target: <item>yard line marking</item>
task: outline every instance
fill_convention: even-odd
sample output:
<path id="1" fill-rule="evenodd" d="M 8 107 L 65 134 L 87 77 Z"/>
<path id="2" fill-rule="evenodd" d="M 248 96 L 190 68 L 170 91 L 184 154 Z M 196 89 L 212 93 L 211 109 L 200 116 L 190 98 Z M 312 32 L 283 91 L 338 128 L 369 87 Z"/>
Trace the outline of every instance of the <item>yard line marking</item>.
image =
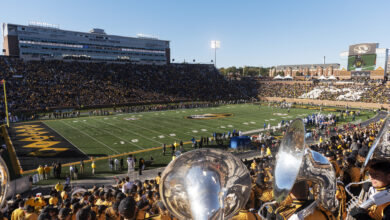
<path id="1" fill-rule="evenodd" d="M 114 149 L 110 147 L 104 143 L 93 137 L 89 135 L 83 131 L 75 127 L 70 125 L 70 124 L 63 122 L 65 121 L 60 120 L 60 122 L 74 129 L 87 136 L 99 143 L 103 145 L 104 146 L 105 146 L 114 152 L 118 153 L 119 155 L 119 152 Z"/>
<path id="2" fill-rule="evenodd" d="M 222 128 L 227 128 L 224 126 L 219 126 Z"/>
<path id="3" fill-rule="evenodd" d="M 134 140 L 130 140 L 133 142 L 138 142 L 138 139 L 132 139 Z"/>
<path id="4" fill-rule="evenodd" d="M 206 129 L 201 129 L 201 131 L 206 132 L 208 130 Z"/>
<path id="5" fill-rule="evenodd" d="M 192 130 L 193 133 L 198 133 L 198 131 L 196 130 Z"/>
<path id="6" fill-rule="evenodd" d="M 140 134 L 136 132 L 128 130 L 126 130 L 122 128 L 109 123 L 102 120 L 100 120 L 100 121 L 96 119 L 99 122 L 101 122 L 109 125 L 124 131 L 126 132 L 130 132 L 138 136 L 140 136 L 144 138 L 160 144 L 164 144 L 162 142 L 156 141 Z M 151 131 L 153 130 L 147 129 L 145 130 L 149 130 Z M 140 148 L 144 149 L 146 148 L 143 148 L 139 146 Z M 138 125 L 137 127 L 139 127 Z M 154 130 L 153 132 L 155 132 Z M 129 143 L 131 143 L 130 141 Z M 136 146 L 138 146 L 137 144 Z"/>
<path id="7" fill-rule="evenodd" d="M 233 127 L 233 125 L 226 125 L 229 127 Z"/>
<path id="8" fill-rule="evenodd" d="M 105 131 L 106 130 L 101 130 L 102 132 L 107 133 L 126 142 L 137 147 L 141 149 L 146 149 L 142 147 L 127 140 L 116 135 L 111 132 Z M 88 124 L 88 126 L 90 126 L 95 128 L 97 128 L 93 126 Z M 103 122 L 105 121 L 101 121 L 104 123 L 108 124 L 110 123 Z M 98 121 L 100 120 L 96 119 L 94 119 Z M 98 135 L 100 134 L 95 134 Z"/>
<path id="9" fill-rule="evenodd" d="M 203 126 L 209 128 L 210 130 L 218 132 L 218 130 L 216 130 L 216 128 L 213 127 L 209 125 L 205 124 L 207 122 L 201 122 L 201 120 L 189 122 L 190 121 L 183 120 L 183 122 L 187 124 L 192 127 L 193 127 L 194 123 L 195 125 L 196 123 L 197 127 Z M 165 121 L 163 122 L 171 125 L 173 126 L 176 126 L 177 122 L 174 121 L 174 119 L 166 118 L 164 118 Z M 218 126 L 217 129 L 218 129 L 221 129 Z M 204 109 L 199 109 L 202 110 Z M 222 130 L 219 130 L 220 131 Z"/>
<path id="10" fill-rule="evenodd" d="M 172 133 L 173 134 L 168 134 L 171 136 L 176 136 L 176 134 Z"/>
<path id="11" fill-rule="evenodd" d="M 45 125 L 49 127 L 49 128 L 53 130 L 62 137 L 74 146 L 79 150 L 85 155 L 88 157 L 88 155 L 73 143 L 68 139 L 64 136 L 60 134 L 57 130 L 50 126 L 46 123 L 44 123 Z"/>
<path id="12" fill-rule="evenodd" d="M 128 143 L 137 147 L 140 149 L 146 149 L 142 147 L 137 144 L 135 144 L 127 140 L 116 135 L 111 132 L 109 132 L 104 130 L 100 130 L 103 132 L 107 134 L 109 134 L 113 136 L 122 140 L 123 140 L 123 141 L 119 142 L 122 144 L 122 142 L 124 141 Z M 95 128 L 97 127 L 88 124 L 88 126 L 90 126 Z M 110 123 L 107 123 L 103 121 L 102 121 L 103 123 L 108 124 Z M 97 133 L 96 135 L 98 135 Z"/>
<path id="13" fill-rule="evenodd" d="M 125 144 L 125 142 L 124 141 L 120 141 L 120 144 Z"/>
<path id="14" fill-rule="evenodd" d="M 164 137 L 166 136 L 162 135 L 157 136 L 162 139 L 162 138 L 166 138 Z"/>
<path id="15" fill-rule="evenodd" d="M 160 132 L 153 130 L 147 128 L 136 124 L 134 123 L 131 124 L 131 125 L 142 129 L 147 130 L 154 133 L 158 134 L 162 134 Z M 176 139 L 169 136 L 167 137 L 176 141 Z M 157 126 L 161 127 L 166 128 L 166 127 L 158 125 Z M 178 131 L 179 130 L 173 129 L 170 130 L 174 130 Z M 142 136 L 145 138 L 148 138 L 146 137 Z M 162 144 L 161 142 L 158 143 Z M 141 136 L 143 135 L 138 135 Z M 158 118 L 160 118 L 159 116 Z M 149 140 L 151 140 L 150 138 Z M 154 141 L 153 139 L 152 141 Z"/>
<path id="16" fill-rule="evenodd" d="M 173 127 L 176 126 L 176 123 L 175 123 L 168 121 L 166 117 L 156 117 L 157 119 L 161 119 L 159 118 L 166 120 L 163 122 L 169 125 L 169 127 Z M 142 129 L 148 130 L 156 134 L 160 135 L 162 133 L 157 131 L 151 130 L 146 128 L 132 123 L 132 125 L 139 127 Z M 172 131 L 177 131 L 177 133 L 183 134 L 189 137 L 192 137 L 192 135 L 188 135 L 177 129 L 175 129 L 171 128 Z M 148 122 L 146 119 L 146 123 L 150 124 L 150 123 L 154 125 L 155 127 L 156 125 L 158 126 L 165 129 L 168 126 L 164 126 L 157 124 L 156 124 L 153 122 Z M 177 139 L 169 137 L 167 137 L 175 140 Z M 160 122 L 162 122 L 161 120 Z"/>
<path id="17" fill-rule="evenodd" d="M 249 123 L 247 122 L 242 123 L 245 125 L 249 125 Z"/>
<path id="18" fill-rule="evenodd" d="M 256 122 L 251 121 L 250 123 L 252 124 L 256 124 Z"/>

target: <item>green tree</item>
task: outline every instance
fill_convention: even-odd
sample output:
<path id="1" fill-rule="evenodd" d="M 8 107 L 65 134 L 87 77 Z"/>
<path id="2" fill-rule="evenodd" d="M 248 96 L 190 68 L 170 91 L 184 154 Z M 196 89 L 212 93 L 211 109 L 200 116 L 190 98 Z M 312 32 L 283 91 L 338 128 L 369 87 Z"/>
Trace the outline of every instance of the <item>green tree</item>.
<path id="1" fill-rule="evenodd" d="M 222 68 L 219 69 L 219 72 L 224 75 L 227 75 L 227 73 L 226 69 L 222 67 Z"/>

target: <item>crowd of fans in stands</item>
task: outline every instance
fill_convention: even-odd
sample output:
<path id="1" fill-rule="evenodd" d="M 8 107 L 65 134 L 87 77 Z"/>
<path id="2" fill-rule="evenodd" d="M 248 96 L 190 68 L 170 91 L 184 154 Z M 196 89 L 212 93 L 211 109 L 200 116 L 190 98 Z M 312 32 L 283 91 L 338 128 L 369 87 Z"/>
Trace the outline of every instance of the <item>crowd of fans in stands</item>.
<path id="1" fill-rule="evenodd" d="M 251 87 L 247 87 L 251 82 L 247 80 L 228 80 L 213 67 L 209 65 L 200 65 L 182 64 L 160 65 L 115 64 L 51 61 L 24 62 L 20 60 L 1 57 L 0 62 L 0 70 L 2 77 L 6 80 L 8 101 L 10 111 L 26 111 L 49 110 L 55 108 L 75 108 L 99 106 L 108 106 L 147 103 L 191 101 L 201 100 L 205 101 L 246 99 L 254 96 L 256 91 Z"/>
<path id="2" fill-rule="evenodd" d="M 370 103 L 390 103 L 390 89 L 387 85 L 379 84 L 381 85 L 375 84 L 362 85 L 354 84 L 345 84 L 341 85 L 333 84 L 323 84 L 319 85 L 315 84 L 304 84 L 298 83 L 294 84 L 280 83 L 261 83 L 258 89 L 259 95 L 262 97 L 272 97 L 295 98 L 313 98 L 322 100 L 345 101 L 356 101 Z M 314 90 L 318 90 L 318 96 L 311 97 L 310 95 L 304 95 L 309 93 Z M 349 93 L 351 95 L 356 94 L 357 99 L 348 99 L 352 96 L 345 96 Z"/>

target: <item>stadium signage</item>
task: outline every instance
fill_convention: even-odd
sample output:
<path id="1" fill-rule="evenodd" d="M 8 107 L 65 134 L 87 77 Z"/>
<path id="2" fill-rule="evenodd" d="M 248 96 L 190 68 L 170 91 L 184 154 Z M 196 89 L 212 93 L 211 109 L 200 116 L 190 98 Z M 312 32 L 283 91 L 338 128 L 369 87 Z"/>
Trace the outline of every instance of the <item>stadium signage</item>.
<path id="1" fill-rule="evenodd" d="M 209 113 L 207 114 L 197 115 L 193 115 L 187 116 L 184 118 L 191 119 L 212 119 L 223 118 L 233 116 L 233 114 L 231 113 Z"/>
<path id="2" fill-rule="evenodd" d="M 28 124 L 16 127 L 17 136 L 22 136 L 26 137 L 19 140 L 32 143 L 22 146 L 23 148 L 34 149 L 33 151 L 28 154 L 32 156 L 47 157 L 53 157 L 61 152 L 66 151 L 70 148 L 64 148 L 52 147 L 60 143 L 60 141 L 52 141 L 53 136 L 48 135 L 50 132 L 43 127 L 38 124 Z"/>
<path id="3" fill-rule="evenodd" d="M 376 49 L 378 44 L 376 43 L 361 43 L 363 44 L 359 44 L 351 45 L 349 48 L 349 56 L 359 55 L 366 54 L 374 54 L 376 53 Z"/>

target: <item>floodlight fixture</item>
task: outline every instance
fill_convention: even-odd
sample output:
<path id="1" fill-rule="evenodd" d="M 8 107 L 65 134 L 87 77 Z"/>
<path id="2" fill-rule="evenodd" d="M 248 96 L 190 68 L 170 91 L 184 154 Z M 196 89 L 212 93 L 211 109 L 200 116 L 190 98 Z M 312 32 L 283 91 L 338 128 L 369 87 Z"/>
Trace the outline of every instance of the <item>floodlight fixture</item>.
<path id="1" fill-rule="evenodd" d="M 217 67 L 216 64 L 216 50 L 220 48 L 220 41 L 216 40 L 212 40 L 211 43 L 211 48 L 214 49 L 215 55 L 214 53 L 215 57 L 214 61 L 215 67 Z"/>

